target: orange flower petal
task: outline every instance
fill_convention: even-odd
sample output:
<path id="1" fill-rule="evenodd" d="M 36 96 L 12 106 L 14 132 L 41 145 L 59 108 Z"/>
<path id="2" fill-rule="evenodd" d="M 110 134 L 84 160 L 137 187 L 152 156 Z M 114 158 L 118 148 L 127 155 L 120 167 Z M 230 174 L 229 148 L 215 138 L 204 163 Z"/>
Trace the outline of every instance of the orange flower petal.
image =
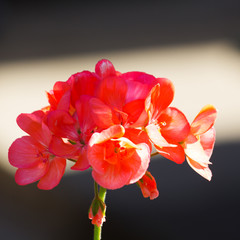
<path id="1" fill-rule="evenodd" d="M 173 161 L 178 164 L 182 164 L 185 160 L 185 155 L 184 150 L 180 144 L 175 144 L 174 147 L 163 147 L 159 148 L 159 147 L 155 145 L 157 152 L 166 158 L 172 161 Z"/>
<path id="2" fill-rule="evenodd" d="M 200 164 L 196 161 L 195 161 L 187 156 L 186 158 L 188 163 L 190 167 L 200 175 L 209 181 L 211 180 L 212 174 L 211 170 L 209 169 L 208 165 L 204 165 Z"/>
<path id="3" fill-rule="evenodd" d="M 163 137 L 169 142 L 180 142 L 184 140 L 188 135 L 190 131 L 190 126 L 184 114 L 179 110 L 176 108 L 170 107 L 163 110 L 163 111 L 160 116 L 157 120 L 159 125 L 161 129 L 160 131 Z"/>
<path id="4" fill-rule="evenodd" d="M 163 110 L 169 106 L 173 99 L 174 93 L 174 89 L 173 85 L 170 80 L 163 78 L 159 78 L 160 83 L 156 84 L 151 90 L 145 101 L 145 108 L 150 120 L 150 122 L 156 120 L 160 115 L 162 110 Z"/>
<path id="5" fill-rule="evenodd" d="M 205 105 L 207 106 L 203 107 L 192 123 L 191 126 L 191 132 L 195 135 L 199 135 L 204 133 L 212 127 L 216 119 L 217 113 L 217 111 L 214 106 L 210 105 Z"/>
<path id="6" fill-rule="evenodd" d="M 176 144 L 171 144 L 167 142 L 161 134 L 160 131 L 160 127 L 154 124 L 150 124 L 145 128 L 148 135 L 152 143 L 159 148 L 166 147 L 176 147 Z"/>

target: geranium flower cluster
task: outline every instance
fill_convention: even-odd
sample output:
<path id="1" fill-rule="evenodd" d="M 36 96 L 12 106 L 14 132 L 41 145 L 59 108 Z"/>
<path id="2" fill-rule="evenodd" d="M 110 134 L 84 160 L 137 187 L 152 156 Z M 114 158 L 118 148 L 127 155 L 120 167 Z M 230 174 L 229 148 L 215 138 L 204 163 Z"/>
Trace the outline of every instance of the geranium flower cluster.
<path id="1" fill-rule="evenodd" d="M 47 93 L 49 106 L 29 114 L 20 114 L 17 119 L 18 126 L 29 135 L 14 140 L 9 150 L 9 161 L 13 166 L 18 168 L 15 175 L 16 182 L 20 185 L 25 185 L 38 181 L 38 188 L 48 190 L 58 185 L 64 173 L 67 159 L 74 162 L 72 170 L 84 171 L 91 167 L 93 177 L 96 183 L 107 189 L 117 189 L 129 184 L 136 183 L 141 189 L 144 197 L 157 198 L 158 192 L 155 179 L 148 171 L 149 164 L 153 145 L 157 152 L 166 158 L 179 164 L 183 163 L 186 159 L 189 165 L 198 173 L 209 181 L 212 175 L 208 166 L 215 140 L 215 132 L 213 126 L 216 116 L 216 109 L 211 105 L 205 106 L 190 124 L 184 114 L 178 109 L 170 106 L 174 96 L 174 87 L 171 81 L 165 78 L 158 78 L 143 72 L 133 72 L 121 73 L 117 71 L 109 60 L 101 60 L 96 64 L 95 72 L 85 71 L 74 74 L 65 82 L 56 82 L 52 90 Z"/>

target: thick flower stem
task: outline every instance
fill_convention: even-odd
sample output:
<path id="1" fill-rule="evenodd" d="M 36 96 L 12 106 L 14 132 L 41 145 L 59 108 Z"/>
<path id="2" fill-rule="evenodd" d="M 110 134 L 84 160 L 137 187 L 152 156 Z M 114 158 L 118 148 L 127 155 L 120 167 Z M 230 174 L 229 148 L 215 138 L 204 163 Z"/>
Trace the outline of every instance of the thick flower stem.
<path id="1" fill-rule="evenodd" d="M 95 181 L 94 184 L 95 195 L 99 197 L 99 199 L 101 199 L 105 204 L 106 192 L 107 192 L 106 189 L 100 186 L 99 191 L 98 193 L 98 185 Z M 102 225 L 98 227 L 97 225 L 94 225 L 94 240 L 101 240 Z"/>

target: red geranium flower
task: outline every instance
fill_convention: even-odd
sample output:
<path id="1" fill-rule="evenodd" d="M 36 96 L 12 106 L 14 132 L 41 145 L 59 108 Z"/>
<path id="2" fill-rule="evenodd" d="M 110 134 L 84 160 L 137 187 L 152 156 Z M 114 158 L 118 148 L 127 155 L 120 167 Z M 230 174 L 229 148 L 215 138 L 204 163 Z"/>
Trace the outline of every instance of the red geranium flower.
<path id="1" fill-rule="evenodd" d="M 185 160 L 185 156 L 184 151 L 180 143 L 182 141 L 188 136 L 190 129 L 189 124 L 185 116 L 181 111 L 176 108 L 168 107 L 172 100 L 174 94 L 173 87 L 170 81 L 164 78 L 161 83 L 154 86 L 146 99 L 145 103 L 146 111 L 149 117 L 149 123 L 145 128 L 148 135 L 151 141 L 154 145 L 156 149 L 160 154 L 169 159 L 177 163 L 181 163 Z"/>
<path id="2" fill-rule="evenodd" d="M 43 122 L 44 114 L 42 111 L 38 111 L 31 114 L 20 114 L 17 119 L 17 122 L 20 127 L 31 136 L 24 136 L 15 140 L 9 149 L 9 160 L 12 165 L 18 168 L 16 172 L 15 177 L 16 182 L 20 185 L 24 185 L 32 183 L 36 181 L 40 180 L 38 184 L 38 188 L 47 190 L 55 187 L 60 181 L 64 173 L 66 164 L 66 160 L 53 154 L 49 149 L 52 139 L 52 134 L 46 124 Z"/>
<path id="3" fill-rule="evenodd" d="M 110 189 L 115 189 L 120 188 L 127 184 L 135 183 L 144 175 L 148 167 L 150 159 L 150 151 L 148 143 L 145 143 L 146 136 L 145 133 L 135 129 L 129 132 L 126 128 L 126 134 L 123 126 L 119 125 L 114 125 L 103 131 L 99 133 L 94 133 L 91 138 L 89 142 L 88 151 L 88 158 L 91 165 L 93 169 L 92 173 L 93 177 L 98 184 L 105 188 Z M 135 144 L 133 141 L 137 139 L 138 137 L 138 142 Z"/>

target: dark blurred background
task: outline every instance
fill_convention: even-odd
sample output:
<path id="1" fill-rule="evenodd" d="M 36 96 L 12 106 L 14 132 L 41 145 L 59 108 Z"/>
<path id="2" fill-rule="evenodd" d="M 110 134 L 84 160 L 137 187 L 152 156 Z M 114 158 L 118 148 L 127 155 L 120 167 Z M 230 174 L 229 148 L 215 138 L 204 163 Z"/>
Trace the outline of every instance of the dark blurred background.
<path id="1" fill-rule="evenodd" d="M 0 61 L 13 60 L 27 58 L 34 58 L 54 56 L 61 56 L 65 54 L 78 54 L 84 52 L 94 52 L 98 51 L 135 48 L 147 46 L 154 46 L 174 44 L 181 44 L 220 39 L 227 39 L 235 41 L 239 45 L 240 33 L 239 27 L 240 15 L 239 17 L 240 4 L 238 0 L 206 0 L 198 1 L 184 0 L 180 1 L 174 0 L 158 0 L 140 1 L 136 0 L 130 1 L 112 1 L 108 0 L 96 1 L 92 0 L 88 1 L 62 0 L 57 1 L 1 0 L 0 13 Z"/>
<path id="2" fill-rule="evenodd" d="M 48 59 L 91 54 L 107 51 L 124 51 L 152 47 L 190 46 L 194 44 L 222 40 L 231 42 L 238 55 L 240 35 L 240 4 L 239 0 L 200 1 L 178 0 L 146 1 L 51 1 L 47 2 L 39 1 L 2 1 L 0 7 L 0 65 L 40 59 Z M 238 239 L 239 231 L 240 173 L 240 133 L 236 129 L 236 136 L 232 140 L 229 134 L 225 133 L 227 140 L 218 141 L 211 159 L 213 175 L 212 181 L 208 182 L 195 173 L 186 163 L 178 165 L 160 157 L 154 157 L 150 165 L 150 171 L 155 176 L 160 194 L 156 200 L 144 199 L 136 185 L 127 186 L 121 189 L 107 192 L 107 220 L 103 228 L 103 239 L 150 239 L 173 240 L 232 239 Z M 90 170 L 83 173 L 66 174 L 58 187 L 51 191 L 42 191 L 37 189 L 35 184 L 23 187 L 18 186 L 14 181 L 13 173 L 1 166 L 1 162 L 7 162 L 7 148 L 1 156 L 0 169 L 0 239 L 6 240 L 57 239 L 92 239 L 92 226 L 88 218 L 87 213 L 93 197 L 93 183 Z M 5 85 L 5 79 L 0 79 L 0 87 Z M 231 110 L 231 102 L 228 96 L 229 108 Z M 239 113 L 239 108 L 234 110 Z M 233 123 L 227 122 L 226 126 Z"/>

